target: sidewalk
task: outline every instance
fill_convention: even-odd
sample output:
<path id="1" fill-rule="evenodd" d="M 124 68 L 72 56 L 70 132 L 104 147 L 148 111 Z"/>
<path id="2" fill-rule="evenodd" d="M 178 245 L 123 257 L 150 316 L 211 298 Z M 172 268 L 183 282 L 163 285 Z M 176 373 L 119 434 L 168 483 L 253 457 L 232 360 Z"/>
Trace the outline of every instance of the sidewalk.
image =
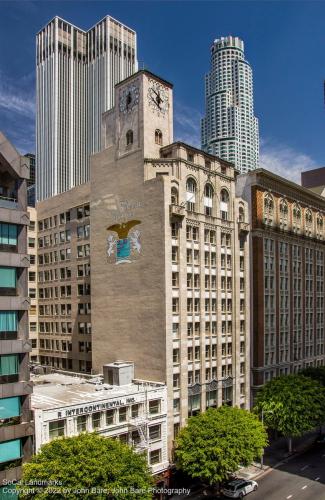
<path id="1" fill-rule="evenodd" d="M 301 453 L 310 446 L 315 440 L 318 434 L 318 431 L 313 431 L 306 434 L 302 437 L 293 439 L 293 452 L 290 456 L 288 450 L 288 443 L 286 438 L 281 438 L 273 442 L 270 446 L 265 449 L 263 471 L 261 468 L 261 464 L 256 462 L 252 463 L 250 466 L 239 469 L 237 473 L 239 476 L 248 479 L 255 479 L 264 474 L 269 470 L 275 468 L 280 464 Z"/>

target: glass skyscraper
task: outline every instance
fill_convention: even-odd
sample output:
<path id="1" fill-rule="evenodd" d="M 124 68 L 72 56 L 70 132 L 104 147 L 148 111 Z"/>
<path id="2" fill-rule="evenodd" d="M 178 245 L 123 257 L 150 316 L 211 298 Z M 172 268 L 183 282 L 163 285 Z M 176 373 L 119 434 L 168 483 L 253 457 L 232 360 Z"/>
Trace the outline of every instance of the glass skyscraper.
<path id="1" fill-rule="evenodd" d="M 258 119 L 254 116 L 253 85 L 252 68 L 245 58 L 244 51 L 244 42 L 237 37 L 229 36 L 214 40 L 211 50 L 211 69 L 205 78 L 205 116 L 202 120 L 201 127 L 201 137 L 202 149 L 223 159 L 233 162 L 238 170 L 243 173 L 257 168 L 259 160 L 259 142 Z"/>

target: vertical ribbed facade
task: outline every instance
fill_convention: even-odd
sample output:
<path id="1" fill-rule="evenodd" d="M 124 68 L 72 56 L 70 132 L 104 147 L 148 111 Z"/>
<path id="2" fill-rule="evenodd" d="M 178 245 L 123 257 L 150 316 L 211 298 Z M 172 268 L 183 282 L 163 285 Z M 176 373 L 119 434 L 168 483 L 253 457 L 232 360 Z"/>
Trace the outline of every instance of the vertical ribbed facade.
<path id="1" fill-rule="evenodd" d="M 136 44 L 136 33 L 117 21 L 108 16 L 86 32 L 57 17 L 38 33 L 36 53 L 37 65 L 37 107 L 36 130 L 37 194 L 38 201 L 57 195 L 89 180 L 89 155 L 101 150 L 101 114 L 113 106 L 113 90 L 116 83 L 137 71 Z"/>
<path id="2" fill-rule="evenodd" d="M 206 113 L 201 123 L 201 137 L 202 149 L 221 158 L 235 163 L 236 168 L 242 172 L 246 172 L 257 168 L 259 161 L 259 135 L 258 120 L 254 115 L 253 86 L 253 79 L 251 66 L 245 59 L 243 41 L 236 37 L 229 36 L 214 40 L 211 50 L 211 69 L 205 78 L 205 107 Z"/>

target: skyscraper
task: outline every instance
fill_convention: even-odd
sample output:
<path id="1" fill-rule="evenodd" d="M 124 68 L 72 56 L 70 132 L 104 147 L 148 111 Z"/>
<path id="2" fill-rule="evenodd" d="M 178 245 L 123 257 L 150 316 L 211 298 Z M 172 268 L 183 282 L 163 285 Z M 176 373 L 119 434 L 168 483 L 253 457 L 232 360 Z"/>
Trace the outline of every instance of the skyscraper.
<path id="1" fill-rule="evenodd" d="M 101 149 L 101 114 L 113 106 L 114 85 L 137 70 L 136 33 L 111 17 L 107 16 L 87 32 L 57 17 L 50 21 L 37 35 L 37 106 L 36 129 L 37 199 L 42 200 L 68 190 L 89 180 L 89 154 L 97 152 Z"/>
<path id="2" fill-rule="evenodd" d="M 236 168 L 244 173 L 258 167 L 259 157 L 259 142 L 258 121 L 254 114 L 252 68 L 245 58 L 243 41 L 237 37 L 229 36 L 214 40 L 211 50 L 211 69 L 205 78 L 205 102 L 206 114 L 201 123 L 201 137 L 202 149 L 221 158 L 235 163 Z"/>

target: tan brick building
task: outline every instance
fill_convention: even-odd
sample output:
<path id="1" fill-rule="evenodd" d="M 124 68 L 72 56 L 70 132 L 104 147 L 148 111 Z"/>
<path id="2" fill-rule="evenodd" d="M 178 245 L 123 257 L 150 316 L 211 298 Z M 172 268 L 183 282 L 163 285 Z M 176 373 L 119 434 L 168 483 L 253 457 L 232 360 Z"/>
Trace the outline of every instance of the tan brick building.
<path id="1" fill-rule="evenodd" d="M 65 370 L 71 370 L 77 372 L 91 372 L 91 366 L 90 258 L 89 234 L 90 230 L 89 213 L 89 182 L 62 194 L 39 203 L 37 207 L 38 229 L 38 300 L 39 360 L 42 365 L 46 365 Z"/>
<path id="2" fill-rule="evenodd" d="M 251 216 L 251 241 L 252 255 L 251 278 L 252 342 L 252 351 L 251 355 L 253 374 L 252 387 L 254 392 L 262 385 L 274 376 L 296 372 L 304 367 L 324 365 L 325 360 L 324 339 L 324 293 L 325 265 L 324 226 L 325 202 L 324 198 L 307 189 L 263 169 L 259 169 L 255 171 L 237 178 L 237 195 L 243 197 L 248 203 Z"/>
<path id="3" fill-rule="evenodd" d="M 103 116 L 103 128 L 105 149 L 91 158 L 91 271 L 93 370 L 100 370 L 103 364 L 118 359 L 135 361 L 136 377 L 167 383 L 170 446 L 174 435 L 190 415 L 209 407 L 227 403 L 249 408 L 249 303 L 248 292 L 249 262 L 248 217 L 247 204 L 235 196 L 235 172 L 233 165 L 185 144 L 173 141 L 172 85 L 146 71 L 141 71 L 116 86 L 115 108 Z"/>

